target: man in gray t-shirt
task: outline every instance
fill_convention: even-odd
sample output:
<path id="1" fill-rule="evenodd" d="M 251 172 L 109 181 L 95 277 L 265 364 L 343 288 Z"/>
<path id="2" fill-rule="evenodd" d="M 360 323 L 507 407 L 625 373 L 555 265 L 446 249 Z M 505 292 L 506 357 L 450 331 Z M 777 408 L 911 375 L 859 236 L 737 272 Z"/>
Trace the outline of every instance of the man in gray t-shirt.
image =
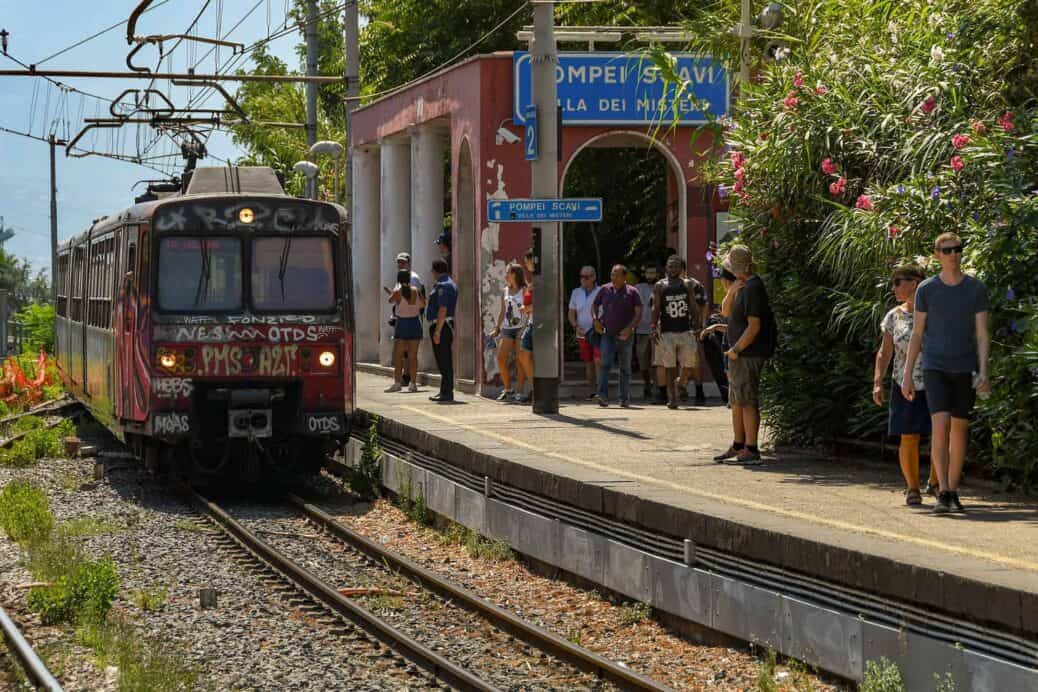
<path id="1" fill-rule="evenodd" d="M 957 490 L 965 460 L 969 416 L 978 392 L 983 396 L 989 393 L 988 362 L 990 347 L 987 288 L 982 282 L 963 273 L 961 269 L 963 242 L 955 233 L 944 233 L 935 241 L 935 255 L 942 265 L 941 273 L 922 282 L 916 292 L 913 331 L 907 354 L 902 392 L 907 400 L 915 399 L 915 388 L 911 372 L 921 352 L 923 360 L 923 376 L 932 424 L 931 457 L 941 487 L 934 513 L 963 512 Z"/>

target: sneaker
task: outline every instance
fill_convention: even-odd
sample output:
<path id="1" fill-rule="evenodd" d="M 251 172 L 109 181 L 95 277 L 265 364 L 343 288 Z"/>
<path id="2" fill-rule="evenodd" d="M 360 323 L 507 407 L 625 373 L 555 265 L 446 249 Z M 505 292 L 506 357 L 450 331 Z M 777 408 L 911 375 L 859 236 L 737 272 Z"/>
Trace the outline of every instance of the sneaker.
<path id="1" fill-rule="evenodd" d="M 408 388 L 408 392 L 413 393 L 419 392 L 418 391 L 418 386 L 416 382 L 412 381 L 409 385 Z"/>
<path id="2" fill-rule="evenodd" d="M 909 506 L 917 506 L 922 504 L 922 497 L 920 491 L 916 489 L 910 489 L 906 491 L 906 496 L 905 503 Z"/>
<path id="3" fill-rule="evenodd" d="M 601 398 L 596 395 L 596 398 L 598 403 L 600 407 L 605 408 L 609 406 L 608 401 L 609 400 Z"/>
<path id="4" fill-rule="evenodd" d="M 385 389 L 384 392 L 389 393 L 402 391 L 402 385 L 399 383 L 394 382 L 394 383 Z"/>
<path id="5" fill-rule="evenodd" d="M 724 461 L 724 464 L 746 466 L 754 466 L 763 464 L 759 451 L 755 453 L 747 448 L 744 448 L 737 453 L 735 458 Z"/>
<path id="6" fill-rule="evenodd" d="M 630 408 L 630 404 L 628 400 L 621 400 L 618 405 L 622 408 Z"/>
<path id="7" fill-rule="evenodd" d="M 678 408 L 678 404 L 677 401 L 673 400 L 668 400 L 667 402 L 667 406 L 668 408 L 673 410 Z"/>
<path id="8" fill-rule="evenodd" d="M 496 399 L 498 401 L 506 401 L 510 398 L 514 398 L 516 393 L 513 389 L 508 389 L 501 392 Z"/>
<path id="9" fill-rule="evenodd" d="M 964 513 L 965 511 L 963 506 L 961 502 L 957 491 L 951 491 L 950 494 L 950 507 L 952 512 L 959 513 Z"/>
<path id="10" fill-rule="evenodd" d="M 724 452 L 720 454 L 713 457 L 714 463 L 722 463 L 727 460 L 735 458 L 738 454 L 740 452 L 733 447 L 735 446 L 731 446 Z"/>
<path id="11" fill-rule="evenodd" d="M 948 514 L 951 510 L 951 493 L 946 491 L 939 493 L 937 501 L 932 510 L 934 514 Z"/>

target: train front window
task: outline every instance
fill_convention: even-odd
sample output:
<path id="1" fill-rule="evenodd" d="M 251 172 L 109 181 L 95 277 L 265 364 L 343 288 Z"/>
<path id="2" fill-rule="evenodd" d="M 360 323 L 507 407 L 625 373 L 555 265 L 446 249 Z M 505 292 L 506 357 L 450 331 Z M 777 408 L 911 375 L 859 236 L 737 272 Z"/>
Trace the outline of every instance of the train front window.
<path id="1" fill-rule="evenodd" d="M 334 255 L 331 237 L 302 236 L 284 236 L 280 237 L 259 237 L 254 239 L 252 249 L 251 286 L 253 307 L 257 312 L 321 312 L 335 309 Z"/>
<path id="2" fill-rule="evenodd" d="M 224 237 L 201 238 L 193 237 L 164 237 L 159 244 L 159 265 L 158 306 L 160 310 L 170 312 L 192 312 L 233 311 L 242 309 L 242 276 L 241 242 L 238 238 Z"/>

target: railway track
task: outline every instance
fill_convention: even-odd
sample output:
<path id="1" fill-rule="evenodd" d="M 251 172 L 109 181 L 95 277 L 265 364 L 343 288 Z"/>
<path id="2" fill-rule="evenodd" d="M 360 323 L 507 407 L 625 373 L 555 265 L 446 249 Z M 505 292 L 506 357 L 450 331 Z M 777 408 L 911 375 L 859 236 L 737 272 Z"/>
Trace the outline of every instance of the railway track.
<path id="1" fill-rule="evenodd" d="M 63 688 L 32 648 L 14 622 L 2 608 L 0 608 L 0 629 L 7 646 L 7 650 L 17 661 L 29 682 L 38 690 L 45 690 L 49 692 L 62 692 Z"/>
<path id="2" fill-rule="evenodd" d="M 229 510 L 192 491 L 188 491 L 193 504 L 240 549 L 293 586 L 445 684 L 458 690 L 535 689 L 588 689 L 663 690 L 667 688 L 522 619 L 346 528 L 318 507 L 290 494 L 286 504 L 260 507 L 250 505 Z M 361 588 L 346 589 L 352 596 L 344 596 L 331 583 L 364 584 Z M 379 599 L 393 598 L 399 607 L 381 608 Z M 316 526 L 320 534 L 304 533 Z"/>

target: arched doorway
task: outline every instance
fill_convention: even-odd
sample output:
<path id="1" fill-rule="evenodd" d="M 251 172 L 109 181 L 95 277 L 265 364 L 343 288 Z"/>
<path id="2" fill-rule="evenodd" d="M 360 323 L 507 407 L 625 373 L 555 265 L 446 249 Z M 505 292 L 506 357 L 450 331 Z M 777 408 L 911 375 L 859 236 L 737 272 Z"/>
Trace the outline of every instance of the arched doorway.
<path id="1" fill-rule="evenodd" d="M 603 201 L 603 220 L 599 223 L 564 224 L 562 233 L 563 283 L 563 308 L 565 312 L 571 291 L 578 286 L 580 269 L 586 265 L 595 267 L 600 285 L 608 281 L 610 268 L 619 262 L 635 273 L 646 263 L 662 266 L 667 255 L 675 252 L 687 258 L 687 183 L 680 164 L 670 147 L 644 133 L 633 131 L 612 131 L 591 138 L 572 153 L 564 168 L 560 187 L 563 197 L 601 197 Z M 576 335 L 563 318 L 563 380 L 576 384 L 584 379 L 584 369 L 577 356 Z"/>
<path id="2" fill-rule="evenodd" d="M 454 277 L 459 287 L 459 302 L 456 313 L 460 318 L 455 322 L 458 331 L 455 349 L 455 361 L 456 377 L 465 380 L 474 380 L 476 373 L 475 357 L 476 347 L 474 340 L 479 320 L 476 307 L 476 295 L 480 288 L 476 278 L 476 216 L 475 193 L 471 154 L 468 139 L 463 139 L 460 146 L 456 174 L 457 188 L 453 222 L 454 226 L 454 246 L 452 250 Z"/>

